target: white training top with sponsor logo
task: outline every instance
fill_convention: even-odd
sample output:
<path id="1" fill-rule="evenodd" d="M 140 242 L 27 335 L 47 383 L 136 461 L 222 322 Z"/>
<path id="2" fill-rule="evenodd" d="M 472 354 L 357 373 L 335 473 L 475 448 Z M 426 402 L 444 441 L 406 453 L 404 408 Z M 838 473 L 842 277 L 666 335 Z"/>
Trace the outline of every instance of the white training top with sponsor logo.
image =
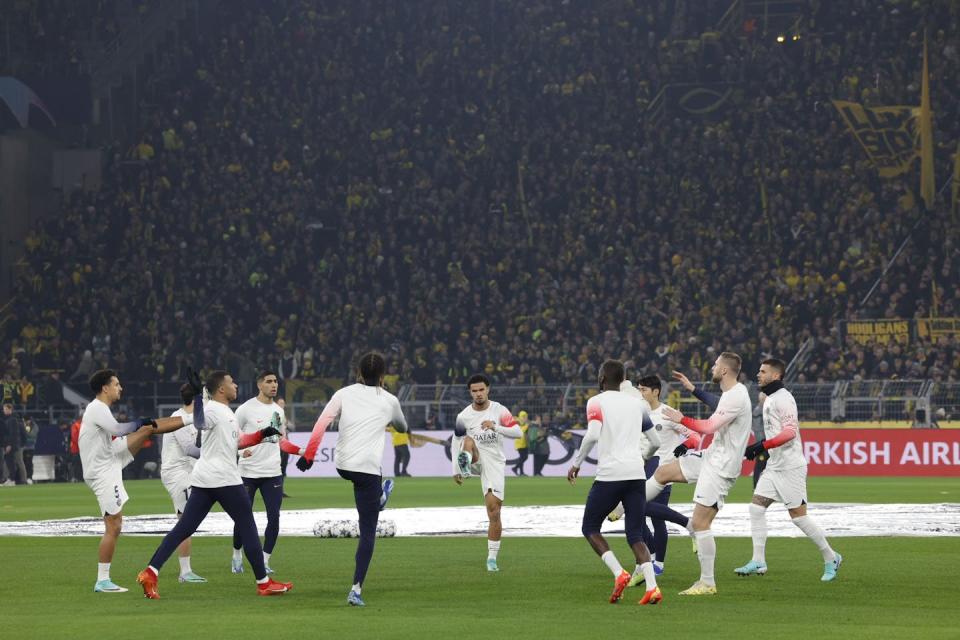
<path id="1" fill-rule="evenodd" d="M 663 415 L 663 410 L 666 405 L 662 403 L 656 408 L 650 411 L 650 418 L 658 432 L 661 441 L 661 445 L 656 454 L 659 459 L 659 467 L 676 459 L 674 455 L 674 450 L 691 436 L 692 432 L 682 425 L 667 419 Z"/>
<path id="2" fill-rule="evenodd" d="M 627 393 L 616 391 L 604 391 L 590 398 L 587 403 L 587 415 L 588 427 L 591 422 L 599 421 L 601 426 L 597 452 L 597 466 L 595 479 L 599 481 L 616 481 L 646 479 L 643 454 L 647 446 L 647 441 L 643 434 L 643 416 L 648 405 L 644 400 Z"/>
<path id="3" fill-rule="evenodd" d="M 247 449 L 253 453 L 250 457 L 241 456 L 239 462 L 241 476 L 245 478 L 255 478 L 272 477 L 281 475 L 281 470 L 279 437 L 273 437 Z M 283 409 L 276 402 L 264 403 L 255 397 L 248 400 L 237 409 L 235 413 L 238 424 L 242 433 L 255 433 L 269 426 L 274 413 L 280 416 L 281 432 L 285 434 L 285 421 Z"/>
<path id="4" fill-rule="evenodd" d="M 237 461 L 240 430 L 234 413 L 227 405 L 215 400 L 211 400 L 203 405 L 206 427 L 202 432 L 201 455 L 194 467 L 191 477 L 191 485 L 195 487 L 208 488 L 216 488 L 242 484 Z"/>
<path id="5" fill-rule="evenodd" d="M 765 438 L 770 439 L 776 436 L 785 428 L 793 427 L 796 434 L 794 438 L 782 445 L 768 450 L 769 458 L 765 469 L 772 470 L 785 470 L 808 466 L 803 451 L 798 419 L 798 411 L 795 399 L 787 389 L 781 388 L 766 398 L 763 405 L 763 421 Z"/>
<path id="6" fill-rule="evenodd" d="M 119 425 L 107 404 L 95 398 L 87 406 L 82 416 L 78 442 L 84 479 L 89 480 L 109 477 L 113 475 L 119 476 L 122 472 L 123 464 L 115 452 L 111 432 L 115 432 Z M 124 444 L 125 439 L 117 438 Z"/>
<path id="7" fill-rule="evenodd" d="M 175 484 L 183 480 L 188 480 L 197 460 L 187 454 L 186 450 L 195 445 L 197 429 L 191 424 L 171 432 L 163 434 L 162 440 L 161 463 L 161 480 L 166 484 Z M 181 407 L 173 413 L 170 417 L 182 417 L 189 414 Z"/>
<path id="8" fill-rule="evenodd" d="M 488 406 L 483 410 L 475 410 L 473 404 L 469 405 L 459 413 L 456 419 L 457 426 L 465 430 L 465 435 L 471 437 L 477 446 L 480 464 L 489 464 L 505 465 L 505 457 L 502 444 L 504 436 L 500 434 L 500 429 L 519 429 L 517 421 L 508 409 L 496 401 L 488 401 Z M 454 475 L 460 474 L 455 453 L 460 450 L 461 437 L 454 436 L 451 449 L 455 452 L 452 456 L 452 466 Z M 482 424 L 487 421 L 491 421 L 497 426 L 493 429 L 483 429 Z"/>
<path id="9" fill-rule="evenodd" d="M 732 418 L 732 420 L 715 432 L 712 443 L 705 451 L 703 459 L 704 470 L 712 470 L 722 476 L 728 478 L 736 478 L 740 475 L 744 451 L 751 434 L 752 414 L 752 406 L 746 386 L 738 382 L 729 390 L 722 393 L 714 417 L 722 420 Z"/>

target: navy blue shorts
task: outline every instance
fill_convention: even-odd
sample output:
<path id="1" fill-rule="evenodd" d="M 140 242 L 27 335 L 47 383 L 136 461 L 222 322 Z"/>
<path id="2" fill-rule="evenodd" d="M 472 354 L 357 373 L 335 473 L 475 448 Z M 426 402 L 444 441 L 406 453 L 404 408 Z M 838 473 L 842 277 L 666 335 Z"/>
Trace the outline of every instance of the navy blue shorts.
<path id="1" fill-rule="evenodd" d="M 600 533 L 602 524 L 607 515 L 620 503 L 624 504 L 626 537 L 629 544 L 642 541 L 645 512 L 645 479 L 634 479 L 619 481 L 594 481 L 587 498 L 582 524 L 582 532 L 585 537 Z"/>

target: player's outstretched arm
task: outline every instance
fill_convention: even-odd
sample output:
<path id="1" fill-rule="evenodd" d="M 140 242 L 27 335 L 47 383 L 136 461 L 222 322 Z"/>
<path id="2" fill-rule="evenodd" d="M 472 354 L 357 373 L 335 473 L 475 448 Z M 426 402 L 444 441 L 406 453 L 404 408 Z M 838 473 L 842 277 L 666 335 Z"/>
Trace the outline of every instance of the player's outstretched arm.
<path id="1" fill-rule="evenodd" d="M 240 436 L 238 443 L 238 449 L 243 449 L 260 444 L 265 438 L 280 435 L 280 431 L 274 426 L 269 426 L 258 431 L 250 433 L 245 433 Z"/>
<path id="2" fill-rule="evenodd" d="M 340 391 L 338 391 L 331 398 L 318 418 L 313 429 L 310 439 L 301 457 L 296 464 L 297 468 L 303 471 L 307 471 L 312 465 L 318 449 L 326 430 L 329 426 L 340 413 L 342 406 Z"/>
<path id="3" fill-rule="evenodd" d="M 713 433 L 731 423 L 736 416 L 736 413 L 728 411 L 716 411 L 707 420 L 689 418 L 685 416 L 678 410 L 672 407 L 666 406 L 663 411 L 663 416 L 667 419 L 676 422 L 692 430 L 705 435 Z"/>

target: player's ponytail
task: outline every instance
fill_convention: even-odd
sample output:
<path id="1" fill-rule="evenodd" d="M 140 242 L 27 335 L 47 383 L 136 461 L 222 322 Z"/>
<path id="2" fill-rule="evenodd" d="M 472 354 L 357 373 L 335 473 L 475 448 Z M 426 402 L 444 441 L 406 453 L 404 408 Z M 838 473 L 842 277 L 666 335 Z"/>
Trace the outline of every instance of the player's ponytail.
<path id="1" fill-rule="evenodd" d="M 357 381 L 368 386 L 382 386 L 382 382 L 385 375 L 385 359 L 379 352 L 368 352 L 361 357 L 358 366 L 358 374 Z"/>

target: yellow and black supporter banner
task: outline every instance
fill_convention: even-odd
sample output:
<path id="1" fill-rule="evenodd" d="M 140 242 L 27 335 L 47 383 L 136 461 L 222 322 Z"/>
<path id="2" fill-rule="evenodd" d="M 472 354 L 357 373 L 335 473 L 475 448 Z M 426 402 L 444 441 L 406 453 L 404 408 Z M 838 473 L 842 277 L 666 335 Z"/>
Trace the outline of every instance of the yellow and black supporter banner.
<path id="1" fill-rule="evenodd" d="M 837 100 L 832 100 L 834 105 L 850 131 L 861 145 L 877 169 L 881 177 L 893 177 L 905 173 L 918 154 L 917 146 L 919 135 L 915 118 L 917 110 L 909 106 L 865 107 L 857 103 Z"/>
<path id="2" fill-rule="evenodd" d="M 911 321 L 900 319 L 884 319 L 880 320 L 850 320 L 842 323 L 845 337 L 847 341 L 863 345 L 870 344 L 890 344 L 895 342 L 905 344 L 910 343 L 911 333 Z"/>
<path id="3" fill-rule="evenodd" d="M 918 318 L 916 321 L 916 332 L 918 338 L 926 340 L 935 340 L 941 336 L 954 337 L 960 337 L 960 318 Z"/>

